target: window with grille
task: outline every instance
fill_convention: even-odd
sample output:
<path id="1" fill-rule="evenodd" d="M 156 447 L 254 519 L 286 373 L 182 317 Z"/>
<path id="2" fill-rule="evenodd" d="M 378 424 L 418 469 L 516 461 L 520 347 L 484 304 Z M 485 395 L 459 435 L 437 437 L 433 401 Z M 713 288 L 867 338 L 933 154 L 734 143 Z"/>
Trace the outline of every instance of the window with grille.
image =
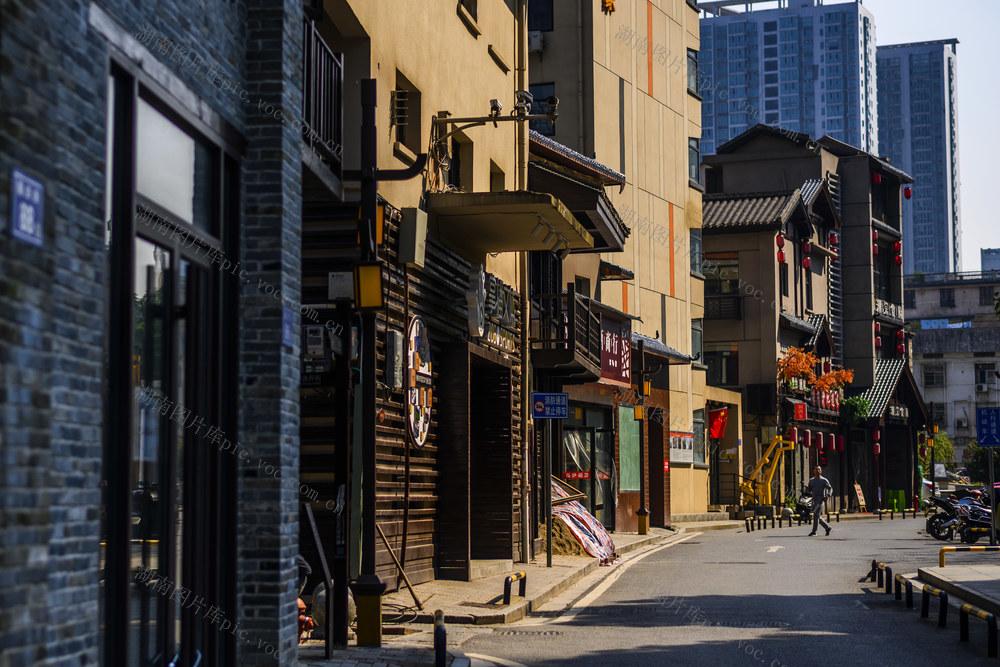
<path id="1" fill-rule="evenodd" d="M 943 288 L 939 290 L 939 302 L 941 307 L 955 307 L 955 292 L 954 288 Z"/>
<path id="2" fill-rule="evenodd" d="M 923 383 L 925 387 L 933 387 L 944 386 L 945 370 L 943 365 L 925 365 L 923 369 Z"/>
<path id="3" fill-rule="evenodd" d="M 391 92 L 390 107 L 391 117 L 390 121 L 395 133 L 395 140 L 415 154 L 420 154 L 421 136 L 421 96 L 419 90 L 397 71 L 396 78 L 396 88 Z"/>
<path id="4" fill-rule="evenodd" d="M 979 288 L 980 300 L 980 305 L 992 305 L 994 297 L 995 286 L 984 286 Z"/>

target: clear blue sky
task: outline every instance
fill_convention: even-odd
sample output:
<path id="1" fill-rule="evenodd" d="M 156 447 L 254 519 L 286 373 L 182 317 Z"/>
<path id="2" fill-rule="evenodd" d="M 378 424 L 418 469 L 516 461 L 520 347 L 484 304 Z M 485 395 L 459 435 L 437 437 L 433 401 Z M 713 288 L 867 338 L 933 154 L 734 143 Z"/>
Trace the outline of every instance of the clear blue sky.
<path id="1" fill-rule="evenodd" d="M 979 249 L 985 247 L 1000 247 L 1000 216 L 990 203 L 998 187 L 992 166 L 997 157 L 1000 105 L 1000 98 L 997 48 L 1000 44 L 1000 0 L 863 0 L 863 4 L 875 17 L 877 45 L 952 38 L 958 38 L 958 125 L 962 234 L 962 270 L 980 270 Z"/>

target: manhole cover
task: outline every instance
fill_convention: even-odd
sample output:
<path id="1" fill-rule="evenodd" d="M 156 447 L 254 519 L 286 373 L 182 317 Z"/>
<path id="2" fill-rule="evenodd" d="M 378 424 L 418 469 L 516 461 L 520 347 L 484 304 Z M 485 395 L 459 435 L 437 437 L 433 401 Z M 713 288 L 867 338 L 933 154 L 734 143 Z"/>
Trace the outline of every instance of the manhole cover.
<path id="1" fill-rule="evenodd" d="M 560 631 L 538 631 L 516 630 L 497 630 L 494 634 L 505 636 L 558 636 L 564 633 Z"/>

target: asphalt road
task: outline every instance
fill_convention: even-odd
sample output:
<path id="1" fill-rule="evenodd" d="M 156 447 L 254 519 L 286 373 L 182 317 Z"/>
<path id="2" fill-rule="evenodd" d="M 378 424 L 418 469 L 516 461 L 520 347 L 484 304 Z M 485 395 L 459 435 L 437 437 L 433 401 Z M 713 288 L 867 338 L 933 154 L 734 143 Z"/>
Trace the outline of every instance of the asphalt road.
<path id="1" fill-rule="evenodd" d="M 936 627 L 936 600 L 932 600 L 931 619 L 919 619 L 919 593 L 914 611 L 869 583 L 860 583 L 874 558 L 891 564 L 895 573 L 915 573 L 918 566 L 936 564 L 937 549 L 944 544 L 923 535 L 924 519 L 835 522 L 830 536 L 807 537 L 808 527 L 797 527 L 754 532 L 710 531 L 665 548 L 652 548 L 646 557 L 633 560 L 606 589 L 572 591 L 581 602 L 567 612 L 545 614 L 515 624 L 477 631 L 461 644 L 462 652 L 484 654 L 532 666 L 579 665 L 762 665 L 770 667 L 816 665 L 952 665 L 997 663 L 986 657 L 986 624 L 972 618 L 970 644 L 959 643 L 958 613 L 950 613 L 948 629 Z"/>

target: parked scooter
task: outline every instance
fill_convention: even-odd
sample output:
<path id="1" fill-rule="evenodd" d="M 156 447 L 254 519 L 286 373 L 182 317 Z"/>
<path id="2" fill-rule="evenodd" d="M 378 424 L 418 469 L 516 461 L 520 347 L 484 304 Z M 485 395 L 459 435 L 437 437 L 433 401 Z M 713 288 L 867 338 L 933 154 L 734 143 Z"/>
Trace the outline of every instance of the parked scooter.
<path id="1" fill-rule="evenodd" d="M 958 502 L 932 495 L 929 500 L 932 505 L 937 508 L 937 512 L 928 517 L 925 528 L 927 533 L 936 539 L 947 541 L 952 538 L 958 523 L 956 509 Z"/>
<path id="2" fill-rule="evenodd" d="M 959 521 L 958 532 L 961 542 L 968 544 L 975 544 L 982 536 L 988 536 L 992 526 L 992 512 L 989 507 L 980 506 L 972 503 L 958 505 L 957 512 Z"/>

